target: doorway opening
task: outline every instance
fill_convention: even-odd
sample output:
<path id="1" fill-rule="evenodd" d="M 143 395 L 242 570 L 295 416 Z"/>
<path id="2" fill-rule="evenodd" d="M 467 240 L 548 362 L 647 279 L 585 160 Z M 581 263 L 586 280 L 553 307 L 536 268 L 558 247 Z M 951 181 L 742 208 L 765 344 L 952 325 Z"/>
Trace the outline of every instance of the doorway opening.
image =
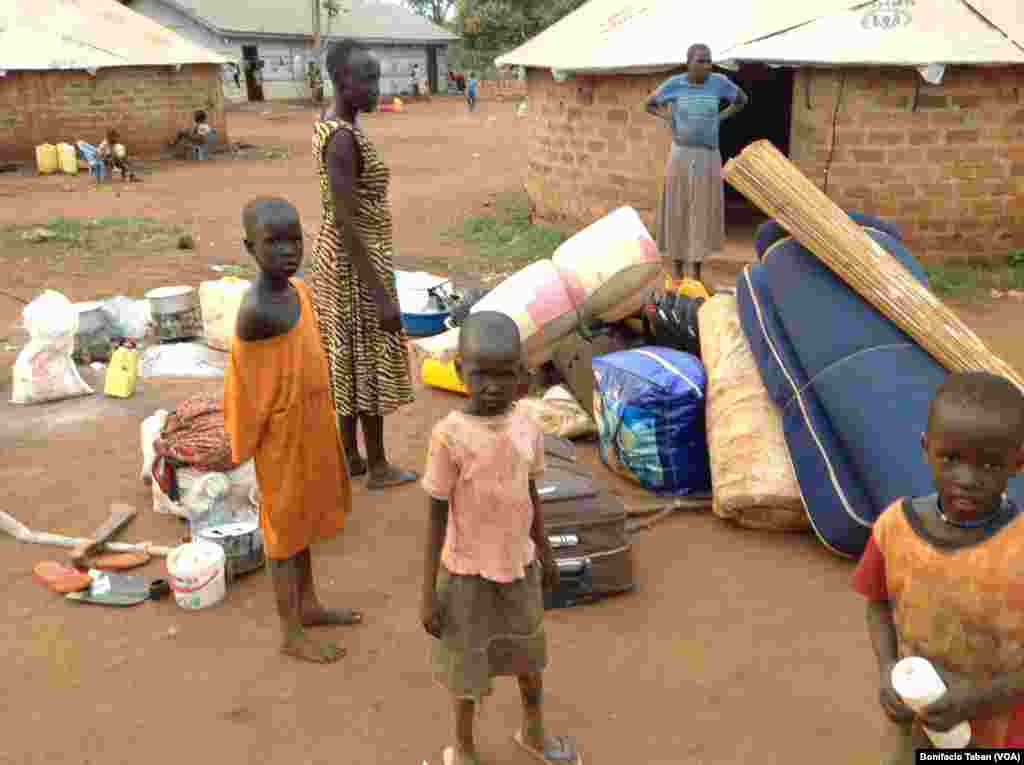
<path id="1" fill-rule="evenodd" d="M 762 64 L 743 64 L 737 72 L 723 72 L 748 94 L 750 100 L 748 106 L 739 114 L 720 126 L 720 146 L 723 163 L 736 156 L 748 145 L 757 140 L 768 139 L 785 155 L 789 157 L 791 121 L 795 73 L 793 69 L 771 68 Z M 725 185 L 726 224 L 755 224 L 765 219 L 764 214 L 727 183 Z"/>
<path id="2" fill-rule="evenodd" d="M 242 46 L 243 66 L 248 100 L 252 102 L 264 102 L 263 79 L 263 63 L 259 57 L 258 46 L 252 45 Z"/>

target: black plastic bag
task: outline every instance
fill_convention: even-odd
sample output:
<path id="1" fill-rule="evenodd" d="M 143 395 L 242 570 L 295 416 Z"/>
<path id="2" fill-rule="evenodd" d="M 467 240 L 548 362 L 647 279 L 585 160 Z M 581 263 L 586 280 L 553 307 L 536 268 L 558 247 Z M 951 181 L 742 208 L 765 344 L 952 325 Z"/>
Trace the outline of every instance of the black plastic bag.
<path id="1" fill-rule="evenodd" d="M 704 298 L 693 298 L 669 292 L 660 292 L 655 295 L 654 301 L 645 306 L 643 316 L 645 331 L 656 345 L 686 352 L 700 358 L 700 345 L 698 319 L 699 308 L 704 302 Z"/>

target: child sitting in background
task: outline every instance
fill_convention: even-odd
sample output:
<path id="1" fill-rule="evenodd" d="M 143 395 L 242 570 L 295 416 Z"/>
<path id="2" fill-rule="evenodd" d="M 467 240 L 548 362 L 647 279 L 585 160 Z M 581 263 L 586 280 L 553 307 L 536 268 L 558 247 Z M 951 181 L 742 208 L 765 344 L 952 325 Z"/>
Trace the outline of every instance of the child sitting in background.
<path id="1" fill-rule="evenodd" d="M 112 175 L 115 169 L 121 170 L 122 180 L 133 181 L 137 180 L 128 163 L 126 147 L 120 142 L 119 132 L 111 127 L 106 133 L 106 137 L 96 148 L 96 158 L 104 164 L 106 171 Z"/>
<path id="2" fill-rule="evenodd" d="M 571 765 L 581 762 L 570 738 L 546 738 L 542 712 L 542 673 L 547 661 L 542 587 L 557 587 L 558 571 L 546 536 L 535 481 L 544 471 L 544 438 L 538 427 L 514 406 L 524 374 L 519 331 L 513 320 L 495 311 L 471 314 L 461 328 L 456 367 L 471 396 L 466 411 L 451 413 L 433 429 L 423 485 L 430 498 L 430 523 L 426 547 L 421 623 L 436 640 L 433 646 L 434 675 L 455 697 L 456 747 L 444 750 L 444 765 L 479 765 L 472 731 L 476 704 L 491 693 L 492 677 L 515 675 L 518 679 L 524 711 L 523 727 L 514 736 L 516 743 L 540 761 Z"/>
<path id="3" fill-rule="evenodd" d="M 195 112 L 193 117 L 194 121 L 192 127 L 186 130 L 179 131 L 175 140 L 170 144 L 170 148 L 175 149 L 179 147 L 183 144 L 194 145 L 202 145 L 206 144 L 213 130 L 208 123 L 208 118 L 207 113 L 203 110 L 199 110 Z"/>
<path id="4" fill-rule="evenodd" d="M 855 588 L 868 599 L 868 624 L 880 671 L 880 704 L 894 724 L 891 742 L 884 747 L 883 763 L 914 763 L 916 749 L 932 748 L 921 726 L 945 732 L 964 720 L 971 721 L 973 748 L 1001 748 L 1020 735 L 1015 714 L 1024 702 L 1024 525 L 1017 506 L 1004 496 L 1009 480 L 1024 465 L 1024 395 L 1007 380 L 984 372 L 951 374 L 938 390 L 932 402 L 922 446 L 933 473 L 937 494 L 896 502 L 880 516 L 853 578 Z M 916 717 L 892 687 L 891 670 L 899 659 L 916 655 L 929 660 L 946 682 L 948 692 Z"/>
<path id="5" fill-rule="evenodd" d="M 236 463 L 254 458 L 261 497 L 260 522 L 284 635 L 282 653 L 320 664 L 339 660 L 346 651 L 333 643 L 315 641 L 306 633 L 309 627 L 360 623 L 361 614 L 347 610 L 329 611 L 320 604 L 313 581 L 310 546 L 338 534 L 351 507 L 351 488 L 346 460 L 340 443 L 329 386 L 327 364 L 309 294 L 303 282 L 294 278 L 303 258 L 302 230 L 297 210 L 284 199 L 262 198 L 250 202 L 244 210 L 245 246 L 261 270 L 240 306 L 225 384 L 225 423 Z"/>

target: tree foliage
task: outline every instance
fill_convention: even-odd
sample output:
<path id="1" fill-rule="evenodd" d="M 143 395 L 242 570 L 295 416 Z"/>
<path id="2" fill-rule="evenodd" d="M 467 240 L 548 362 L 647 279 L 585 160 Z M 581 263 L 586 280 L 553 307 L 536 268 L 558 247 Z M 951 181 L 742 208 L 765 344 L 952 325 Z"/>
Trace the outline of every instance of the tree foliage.
<path id="1" fill-rule="evenodd" d="M 416 13 L 429 19 L 439 25 L 448 25 L 449 17 L 456 4 L 457 0 L 404 0 L 405 4 Z"/>
<path id="2" fill-rule="evenodd" d="M 588 0 L 457 0 L 456 28 L 467 48 L 480 50 L 499 51 L 517 47 L 544 30 L 584 4 Z"/>

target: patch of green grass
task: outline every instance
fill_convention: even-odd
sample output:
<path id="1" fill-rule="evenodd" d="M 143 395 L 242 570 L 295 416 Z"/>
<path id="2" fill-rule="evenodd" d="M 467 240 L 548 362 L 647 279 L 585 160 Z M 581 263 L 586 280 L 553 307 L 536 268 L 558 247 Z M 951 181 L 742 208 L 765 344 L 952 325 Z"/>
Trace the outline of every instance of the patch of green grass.
<path id="1" fill-rule="evenodd" d="M 556 228 L 531 222 L 529 203 L 524 192 L 498 194 L 494 200 L 493 213 L 469 216 L 453 234 L 469 244 L 475 246 L 477 266 L 480 273 L 514 273 L 530 263 L 550 257 L 561 243 L 570 237 L 570 233 Z"/>
<path id="2" fill-rule="evenodd" d="M 956 298 L 986 297 L 989 290 L 1006 291 L 1024 291 L 1024 252 L 1010 254 L 1006 266 L 992 267 L 983 267 L 937 263 L 925 265 L 932 291 L 941 296 Z"/>
<path id="3" fill-rule="evenodd" d="M 84 225 L 83 221 L 61 217 L 51 218 L 46 224 L 45 228 L 54 233 L 54 240 L 60 242 L 65 242 L 76 243 L 82 241 Z"/>

